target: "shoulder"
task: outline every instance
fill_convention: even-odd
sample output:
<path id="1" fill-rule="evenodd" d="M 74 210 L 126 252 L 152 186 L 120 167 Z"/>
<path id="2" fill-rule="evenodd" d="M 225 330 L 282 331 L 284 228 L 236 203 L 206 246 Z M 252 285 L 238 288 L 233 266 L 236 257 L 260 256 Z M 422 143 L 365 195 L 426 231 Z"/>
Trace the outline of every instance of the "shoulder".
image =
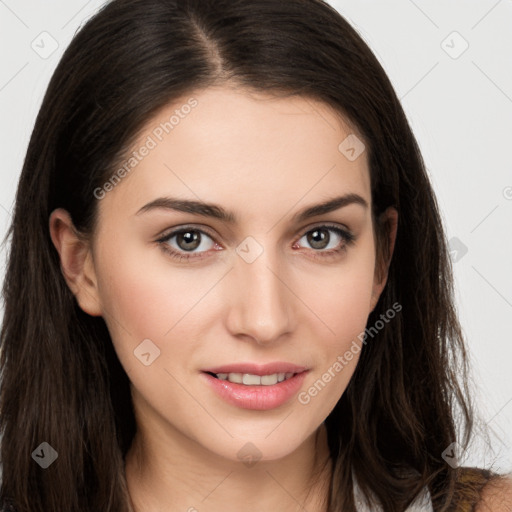
<path id="1" fill-rule="evenodd" d="M 475 508 L 475 512 L 512 512 L 512 475 L 502 475 L 490 479 L 488 483 L 482 489 L 480 501 Z"/>
<path id="2" fill-rule="evenodd" d="M 456 481 L 452 503 L 457 506 L 456 511 L 467 512 L 512 512 L 511 498 L 512 486 L 511 475 L 503 475 L 483 468 L 467 467 L 460 467 L 456 469 Z"/>

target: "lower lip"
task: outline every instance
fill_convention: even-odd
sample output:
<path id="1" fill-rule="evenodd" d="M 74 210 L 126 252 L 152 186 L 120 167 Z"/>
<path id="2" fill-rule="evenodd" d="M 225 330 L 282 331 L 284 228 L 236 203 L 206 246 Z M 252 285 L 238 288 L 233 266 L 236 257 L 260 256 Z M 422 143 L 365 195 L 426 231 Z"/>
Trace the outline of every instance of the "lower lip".
<path id="1" fill-rule="evenodd" d="M 273 385 L 246 385 L 234 383 L 214 377 L 202 371 L 203 376 L 219 396 L 231 404 L 244 409 L 261 410 L 266 410 L 276 408 L 290 400 L 300 389 L 308 371 L 307 370 L 293 376 L 288 379 Z"/>

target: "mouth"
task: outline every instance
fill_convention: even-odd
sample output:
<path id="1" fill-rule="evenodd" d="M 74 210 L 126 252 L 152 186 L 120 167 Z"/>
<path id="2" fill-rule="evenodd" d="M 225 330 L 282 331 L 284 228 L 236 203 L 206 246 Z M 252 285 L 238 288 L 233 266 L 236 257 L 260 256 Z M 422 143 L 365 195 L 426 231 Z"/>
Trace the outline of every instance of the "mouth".
<path id="1" fill-rule="evenodd" d="M 299 392 L 310 369 L 286 363 L 274 363 L 263 366 L 259 366 L 251 364 L 237 364 L 221 367 L 207 369 L 200 372 L 204 379 L 205 384 L 224 401 L 238 408 L 264 411 L 277 408 L 290 402 L 293 396 Z"/>
<path id="2" fill-rule="evenodd" d="M 217 379 L 237 384 L 241 384 L 249 386 L 271 386 L 289 379 L 302 372 L 282 372 L 263 375 L 259 375 L 247 373 L 229 372 L 231 373 L 217 373 L 206 371 L 206 373 Z"/>

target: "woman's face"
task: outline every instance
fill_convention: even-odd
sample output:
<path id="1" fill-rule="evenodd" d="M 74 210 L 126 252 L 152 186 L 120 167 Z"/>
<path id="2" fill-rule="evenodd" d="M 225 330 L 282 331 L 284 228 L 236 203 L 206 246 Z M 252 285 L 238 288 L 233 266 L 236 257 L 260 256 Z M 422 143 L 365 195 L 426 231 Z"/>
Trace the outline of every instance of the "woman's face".
<path id="1" fill-rule="evenodd" d="M 120 361 L 129 376 L 139 428 L 165 438 L 178 439 L 232 460 L 245 455 L 271 461 L 294 451 L 318 429 L 344 392 L 358 362 L 362 331 L 385 283 L 377 280 L 368 162 L 364 147 L 326 105 L 300 97 L 283 99 L 227 88 L 210 88 L 188 96 L 159 113 L 140 136 L 133 157 L 117 180 L 97 191 L 99 217 L 80 287 L 75 289 L 81 307 L 92 315 L 103 315 Z M 271 374 L 258 386 L 253 377 L 245 377 L 245 384 L 227 382 L 205 374 L 206 370 L 228 373 Z M 281 374 L 299 373 L 288 380 L 272 384 Z M 313 207 L 345 197 L 331 208 Z"/>

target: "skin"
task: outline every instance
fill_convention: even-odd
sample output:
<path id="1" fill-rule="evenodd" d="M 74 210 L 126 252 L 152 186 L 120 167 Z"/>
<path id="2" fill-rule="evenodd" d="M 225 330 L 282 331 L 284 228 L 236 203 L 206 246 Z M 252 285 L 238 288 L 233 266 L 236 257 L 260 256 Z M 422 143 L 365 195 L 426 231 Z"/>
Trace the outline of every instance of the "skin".
<path id="1" fill-rule="evenodd" d="M 281 406 L 267 411 L 241 409 L 222 400 L 200 377 L 201 368 L 236 362 L 288 361 L 311 368 L 300 391 L 308 390 L 357 340 L 385 285 L 396 233 L 397 213 L 392 207 L 382 215 L 389 224 L 390 253 L 382 264 L 385 272 L 377 273 L 376 244 L 371 213 L 370 178 L 366 152 L 351 162 L 337 147 L 354 130 L 326 105 L 303 97 L 281 98 L 226 86 L 202 90 L 166 107 L 144 128 L 134 149 L 139 148 L 155 128 L 193 95 L 199 103 L 99 204 L 98 226 L 89 241 L 78 238 L 66 210 L 58 209 L 50 217 L 50 232 L 61 259 L 63 273 L 81 308 L 88 314 L 105 318 L 118 356 L 130 379 L 138 432 L 126 459 L 126 476 L 135 511 L 208 511 L 243 510 L 322 511 L 332 467 L 329 462 L 320 475 L 320 465 L 329 460 L 324 421 L 347 387 L 359 359 L 358 352 L 307 405 L 299 402 L 296 396 Z M 209 217 L 163 209 L 137 214 L 142 206 L 165 195 L 215 203 L 235 213 L 239 221 L 232 225 Z M 172 259 L 155 240 L 173 229 L 189 225 L 209 232 L 194 252 L 206 257 L 185 261 Z M 345 193 L 359 194 L 370 207 L 353 204 L 297 223 L 291 218 L 299 210 Z M 327 249 L 313 246 L 308 232 L 327 223 L 349 230 L 357 239 L 338 254 L 325 257 L 325 251 L 345 244 L 334 231 L 322 231 L 331 237 Z M 160 355 L 147 367 L 134 356 L 134 350 L 146 338 L 160 348 Z M 263 247 L 263 253 L 249 264 L 235 250 L 250 235 Z M 250 441 L 262 457 L 249 468 L 236 453 Z M 173 237 L 166 245 L 186 255 L 186 244 Z M 312 475 L 320 476 L 318 484 L 311 482 Z"/>
<path id="2" fill-rule="evenodd" d="M 481 501 L 475 508 L 475 512 L 509 512 L 512 508 L 512 475 L 502 476 L 498 481 L 492 481 L 485 486 L 482 492 Z"/>

